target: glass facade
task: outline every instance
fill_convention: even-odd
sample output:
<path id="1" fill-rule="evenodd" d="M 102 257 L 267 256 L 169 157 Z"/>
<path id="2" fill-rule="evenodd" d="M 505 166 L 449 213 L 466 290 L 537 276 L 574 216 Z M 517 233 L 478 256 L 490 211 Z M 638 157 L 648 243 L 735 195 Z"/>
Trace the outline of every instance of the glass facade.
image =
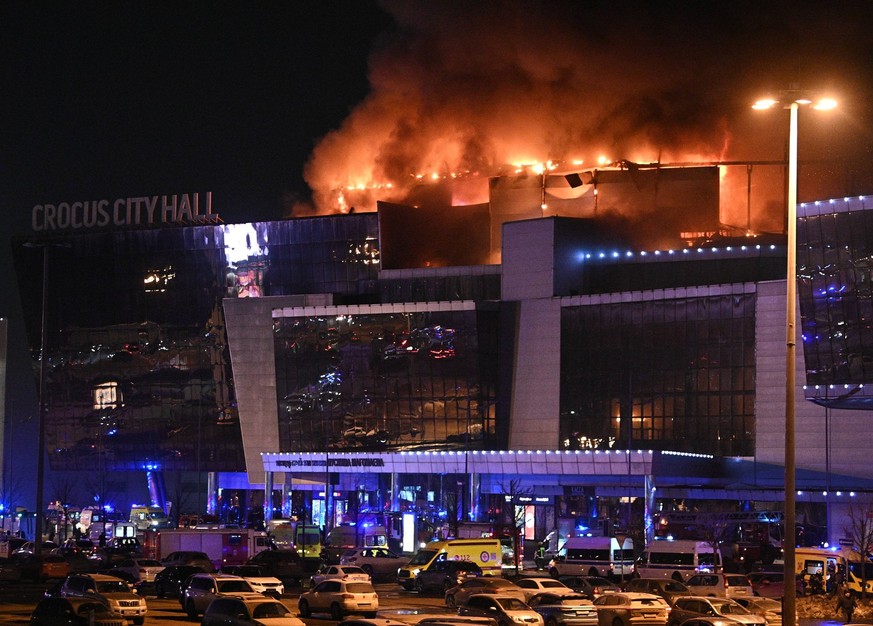
<path id="1" fill-rule="evenodd" d="M 275 343 L 280 451 L 358 450 L 393 450 L 439 448 L 495 449 L 495 379 L 497 367 L 497 311 L 472 310 L 427 312 L 281 318 L 275 321 Z"/>
<path id="2" fill-rule="evenodd" d="M 859 385 L 873 381 L 873 256 L 873 210 L 864 210 L 863 202 L 856 201 L 857 207 L 840 201 L 839 212 L 829 202 L 821 210 L 810 210 L 798 221 L 798 293 L 800 301 L 803 346 L 808 385 Z"/>
<path id="3" fill-rule="evenodd" d="M 729 456 L 745 456 L 754 454 L 755 344 L 755 295 L 750 293 L 716 296 L 616 302 L 562 308 L 560 439 L 563 449 L 646 449 L 687 451 Z"/>
<path id="4" fill-rule="evenodd" d="M 377 221 L 374 213 L 251 224 L 220 225 L 70 234 L 61 241 L 44 239 L 18 240 L 13 247 L 30 346 L 40 346 L 44 250 L 49 256 L 46 290 L 46 438 L 51 466 L 57 470 L 159 469 L 198 471 L 243 471 L 245 466 L 221 301 L 228 297 L 253 297 L 299 293 L 332 293 L 337 299 L 366 300 L 377 296 L 375 289 L 379 259 Z"/>

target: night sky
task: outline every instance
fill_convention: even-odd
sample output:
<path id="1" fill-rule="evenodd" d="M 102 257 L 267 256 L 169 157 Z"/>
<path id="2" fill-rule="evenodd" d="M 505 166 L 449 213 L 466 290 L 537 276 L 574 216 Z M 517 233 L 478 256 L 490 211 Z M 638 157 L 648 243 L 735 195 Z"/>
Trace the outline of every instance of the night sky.
<path id="1" fill-rule="evenodd" d="M 0 316 L 10 317 L 10 390 L 30 387 L 7 236 L 30 232 L 30 211 L 34 204 L 212 191 L 216 210 L 227 223 L 276 219 L 308 210 L 329 211 L 322 194 L 335 182 L 351 184 L 367 161 L 369 182 L 385 179 L 400 184 L 418 171 L 472 169 L 487 175 L 519 154 L 522 138 L 537 158 L 569 157 L 575 150 L 612 150 L 614 158 L 643 158 L 778 159 L 783 155 L 787 122 L 750 113 L 749 104 L 763 92 L 798 83 L 805 87 L 832 91 L 841 101 L 840 116 L 823 125 L 804 122 L 800 147 L 815 159 L 834 160 L 841 193 L 873 193 L 873 2 L 659 2 L 408 2 L 353 0 L 340 2 L 0 3 L 0 258 L 10 279 L 0 297 Z M 26 465 L 27 415 L 35 411 L 35 394 L 17 394 L 7 409 L 22 434 L 15 437 L 13 463 Z"/>

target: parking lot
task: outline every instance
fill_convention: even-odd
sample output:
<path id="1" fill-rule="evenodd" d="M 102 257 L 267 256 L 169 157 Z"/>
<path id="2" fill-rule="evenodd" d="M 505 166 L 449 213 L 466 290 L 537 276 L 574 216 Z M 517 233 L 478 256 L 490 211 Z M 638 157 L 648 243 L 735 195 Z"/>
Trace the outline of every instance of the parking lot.
<path id="1" fill-rule="evenodd" d="M 380 616 L 395 617 L 398 612 L 421 611 L 445 611 L 445 605 L 441 595 L 430 595 L 420 596 L 414 592 L 406 592 L 393 582 L 374 584 L 380 599 Z M 28 623 L 31 611 L 46 591 L 47 585 L 27 584 L 16 584 L 0 588 L 0 625 L 12 624 L 19 625 Z M 148 613 L 145 624 L 172 626 L 176 624 L 185 624 L 189 626 L 200 621 L 187 618 L 178 601 L 174 599 L 158 599 L 152 596 L 146 596 L 148 604 Z M 292 588 L 289 592 L 282 596 L 281 601 L 296 614 L 300 588 Z M 324 615 L 303 619 L 307 624 L 320 625 L 336 624 L 337 622 Z"/>

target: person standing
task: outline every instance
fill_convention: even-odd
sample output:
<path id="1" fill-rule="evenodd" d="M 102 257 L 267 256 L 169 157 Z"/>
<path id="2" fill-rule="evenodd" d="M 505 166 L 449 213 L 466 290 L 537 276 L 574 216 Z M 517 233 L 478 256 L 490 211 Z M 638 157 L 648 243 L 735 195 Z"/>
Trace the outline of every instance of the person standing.
<path id="1" fill-rule="evenodd" d="M 853 614 L 857 605 L 855 599 L 848 590 L 839 596 L 835 609 L 838 613 L 842 612 L 844 616 L 846 624 L 853 622 Z"/>

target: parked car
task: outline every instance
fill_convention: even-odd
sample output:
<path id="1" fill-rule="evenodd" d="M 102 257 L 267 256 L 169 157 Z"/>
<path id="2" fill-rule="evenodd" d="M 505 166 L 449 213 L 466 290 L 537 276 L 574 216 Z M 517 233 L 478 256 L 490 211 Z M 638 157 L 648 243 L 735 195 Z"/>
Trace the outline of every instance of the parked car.
<path id="1" fill-rule="evenodd" d="M 305 618 L 309 617 L 314 613 L 329 613 L 334 620 L 340 620 L 346 615 L 352 613 L 361 613 L 370 618 L 374 618 L 379 607 L 379 598 L 371 582 L 355 581 L 348 581 L 340 579 L 328 579 L 301 593 L 298 602 L 299 615 Z"/>
<path id="2" fill-rule="evenodd" d="M 409 623 L 388 618 L 383 618 L 377 617 L 375 618 L 356 618 L 346 619 L 340 622 L 337 626 L 409 626 Z M 448 624 L 440 626 L 449 626 Z M 490 626 L 486 624 L 481 626 Z M 422 622 L 416 622 L 420 624 Z"/>
<path id="3" fill-rule="evenodd" d="M 69 565 L 63 557 L 56 555 L 45 553 L 38 556 L 25 552 L 20 552 L 13 555 L 11 559 L 20 570 L 22 579 L 43 582 L 54 579 L 64 579 L 70 574 Z"/>
<path id="4" fill-rule="evenodd" d="M 528 605 L 543 617 L 546 626 L 596 626 L 598 622 L 597 611 L 591 600 L 580 594 L 574 593 L 569 595 L 550 591 L 536 593 L 528 600 Z"/>
<path id="5" fill-rule="evenodd" d="M 341 579 L 349 581 L 356 581 L 371 582 L 371 577 L 359 567 L 350 565 L 325 565 L 318 569 L 316 573 L 311 576 L 311 585 L 315 585 L 325 580 L 332 579 Z"/>
<path id="6" fill-rule="evenodd" d="M 730 619 L 718 617 L 699 617 L 686 620 L 683 624 L 683 626 L 736 626 L 736 622 Z"/>
<path id="7" fill-rule="evenodd" d="M 35 544 L 31 540 L 22 544 L 17 548 L 12 551 L 11 555 L 22 554 L 34 554 L 35 550 Z M 59 547 L 57 543 L 52 541 L 43 541 L 40 548 L 42 553 L 47 553 Z"/>
<path id="8" fill-rule="evenodd" d="M 602 595 L 592 603 L 597 609 L 599 626 L 662 626 L 666 624 L 670 608 L 666 601 L 662 598 L 653 594 L 630 592 L 616 592 Z"/>
<path id="9" fill-rule="evenodd" d="M 524 590 L 508 580 L 502 578 L 488 577 L 468 578 L 458 585 L 446 591 L 445 598 L 446 605 L 450 607 L 457 607 L 466 603 L 468 599 L 474 595 L 490 594 L 516 598 L 523 603 L 525 599 Z"/>
<path id="10" fill-rule="evenodd" d="M 578 595 L 575 591 L 556 579 L 544 577 L 531 577 L 513 580 L 515 584 L 523 589 L 526 603 L 536 594 L 548 591 L 554 594 L 563 595 Z"/>
<path id="11" fill-rule="evenodd" d="M 588 576 L 564 575 L 557 579 L 568 587 L 585 596 L 592 601 L 605 593 L 621 592 L 621 587 L 602 577 Z"/>
<path id="12" fill-rule="evenodd" d="M 190 618 L 194 618 L 203 613 L 212 601 L 217 598 L 229 595 L 245 599 L 253 599 L 264 598 L 262 594 L 257 593 L 246 580 L 240 577 L 225 574 L 203 573 L 193 575 L 181 601 L 182 607 Z"/>
<path id="13" fill-rule="evenodd" d="M 542 616 L 516 596 L 481 594 L 471 596 L 459 608 L 459 616 L 490 617 L 496 620 L 499 626 L 513 626 L 517 624 L 526 624 L 534 626 L 542 626 L 544 621 Z"/>
<path id="14" fill-rule="evenodd" d="M 668 603 L 672 605 L 675 598 L 681 596 L 688 596 L 693 595 L 686 585 L 680 582 L 671 579 L 655 578 L 637 578 L 629 581 L 625 586 L 625 591 L 634 592 L 649 593 L 663 597 Z"/>
<path id="15" fill-rule="evenodd" d="M 693 595 L 714 597 L 731 598 L 739 596 L 754 596 L 754 590 L 750 581 L 747 576 L 740 574 L 717 573 L 699 574 L 692 576 L 685 584 Z"/>
<path id="16" fill-rule="evenodd" d="M 276 577 L 265 575 L 259 566 L 251 565 L 233 565 L 222 568 L 222 573 L 239 576 L 245 579 L 252 587 L 257 592 L 276 599 L 280 598 L 284 592 L 284 584 Z"/>
<path id="17" fill-rule="evenodd" d="M 154 585 L 155 589 L 155 593 L 158 598 L 171 597 L 180 597 L 181 586 L 191 575 L 205 572 L 199 567 L 191 565 L 172 565 L 166 567 L 155 575 Z"/>
<path id="18" fill-rule="evenodd" d="M 251 626 L 259 624 L 266 626 L 305 626 L 304 622 L 292 614 L 286 606 L 277 600 L 265 598 L 247 599 L 236 597 L 218 597 L 209 604 L 205 611 L 201 620 L 201 626 Z"/>
<path id="19" fill-rule="evenodd" d="M 460 584 L 465 580 L 469 578 L 481 577 L 483 573 L 479 565 L 470 561 L 462 561 L 447 560 L 434 562 L 430 567 L 419 572 L 415 580 L 415 588 L 420 594 L 431 590 L 443 593 Z"/>
<path id="20" fill-rule="evenodd" d="M 316 572 L 321 563 L 316 559 L 302 559 L 295 550 L 287 550 L 265 550 L 248 559 L 246 564 L 259 566 L 264 574 L 275 577 L 281 580 L 298 582 Z"/>
<path id="21" fill-rule="evenodd" d="M 373 578 L 388 576 L 394 577 L 399 567 L 407 564 L 409 559 L 386 548 L 378 547 L 348 549 L 340 558 L 340 565 L 355 565 L 360 567 Z"/>
<path id="22" fill-rule="evenodd" d="M 734 600 L 750 612 L 763 617 L 766 621 L 768 626 L 781 626 L 782 622 L 782 603 L 771 598 L 763 597 L 738 597 Z"/>
<path id="23" fill-rule="evenodd" d="M 767 571 L 763 572 L 754 572 L 746 575 L 752 585 L 755 595 L 770 598 L 782 598 L 784 594 L 784 573 L 776 571 Z"/>
<path id="24" fill-rule="evenodd" d="M 747 626 L 765 626 L 766 622 L 764 617 L 753 614 L 733 600 L 725 598 L 704 597 L 696 596 L 678 597 L 671 610 L 667 626 L 677 626 L 684 623 L 688 619 L 696 617 L 720 617 L 733 620 Z"/>
<path id="25" fill-rule="evenodd" d="M 67 546 L 54 549 L 50 553 L 54 555 L 60 556 L 67 561 L 69 573 L 83 573 L 95 571 L 95 565 L 88 557 L 90 548 L 74 547 Z"/>
<path id="26" fill-rule="evenodd" d="M 146 586 L 153 587 L 156 575 L 166 567 L 155 559 L 139 558 L 127 558 L 116 565 L 107 572 L 109 575 L 116 575 L 123 574 L 127 576 L 119 576 L 131 583 L 134 588 L 139 589 Z"/>
<path id="27" fill-rule="evenodd" d="M 41 600 L 32 611 L 29 622 L 30 626 L 126 626 L 126 619 L 113 614 L 108 607 L 101 602 L 91 598 L 75 598 L 49 597 Z"/>
<path id="28" fill-rule="evenodd" d="M 144 623 L 147 607 L 145 599 L 134 593 L 127 582 L 119 578 L 101 574 L 74 574 L 67 577 L 60 589 L 60 596 L 65 597 L 75 597 L 99 600 L 109 607 L 113 614 L 130 620 L 135 624 L 140 625 Z"/>
<path id="29" fill-rule="evenodd" d="M 206 572 L 211 572 L 215 570 L 215 565 L 205 552 L 195 551 L 176 551 L 169 554 L 161 560 L 161 564 L 167 567 L 179 565 L 195 566 Z"/>

